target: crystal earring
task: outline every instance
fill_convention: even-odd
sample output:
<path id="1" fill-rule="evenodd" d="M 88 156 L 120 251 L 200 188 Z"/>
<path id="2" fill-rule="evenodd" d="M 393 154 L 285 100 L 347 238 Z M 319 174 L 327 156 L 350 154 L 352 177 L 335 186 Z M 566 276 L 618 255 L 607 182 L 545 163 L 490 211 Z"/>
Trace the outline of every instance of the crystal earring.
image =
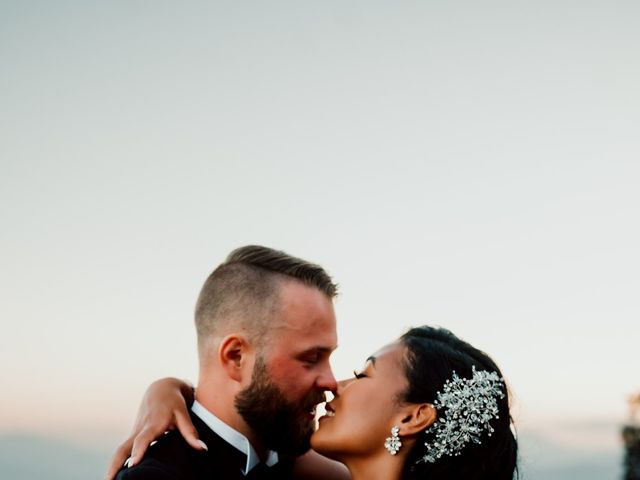
<path id="1" fill-rule="evenodd" d="M 389 452 L 392 455 L 396 455 L 400 448 L 401 448 L 402 444 L 399 437 L 399 427 L 395 426 L 391 430 L 391 437 L 387 437 L 385 441 L 384 446 Z"/>

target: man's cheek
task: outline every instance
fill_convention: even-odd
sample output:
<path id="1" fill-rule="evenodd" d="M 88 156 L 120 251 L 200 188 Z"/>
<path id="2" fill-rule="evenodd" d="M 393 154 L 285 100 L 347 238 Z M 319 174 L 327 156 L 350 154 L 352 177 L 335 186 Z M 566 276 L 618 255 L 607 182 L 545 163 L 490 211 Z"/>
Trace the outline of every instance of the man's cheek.
<path id="1" fill-rule="evenodd" d="M 302 399 L 313 391 L 314 379 L 315 377 L 309 373 L 306 369 L 301 369 L 298 371 L 294 372 L 283 381 L 283 391 L 288 394 L 289 400 L 297 401 Z"/>

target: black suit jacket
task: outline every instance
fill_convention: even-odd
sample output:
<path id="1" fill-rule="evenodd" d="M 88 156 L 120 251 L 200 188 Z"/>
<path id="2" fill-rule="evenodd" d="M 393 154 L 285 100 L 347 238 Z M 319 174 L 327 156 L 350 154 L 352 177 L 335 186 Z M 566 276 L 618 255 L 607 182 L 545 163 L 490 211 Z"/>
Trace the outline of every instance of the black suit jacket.
<path id="1" fill-rule="evenodd" d="M 205 480 L 283 480 L 291 478 L 292 460 L 280 458 L 279 462 L 269 469 L 262 464 L 256 466 L 245 477 L 242 472 L 246 464 L 246 456 L 215 433 L 196 415 L 191 412 L 191 418 L 199 434 L 200 438 L 208 447 L 209 451 L 198 451 L 192 448 L 181 436 L 179 432 L 173 431 L 165 435 L 155 444 L 149 448 L 143 460 L 137 465 L 131 468 L 124 467 L 118 472 L 116 480 Z"/>

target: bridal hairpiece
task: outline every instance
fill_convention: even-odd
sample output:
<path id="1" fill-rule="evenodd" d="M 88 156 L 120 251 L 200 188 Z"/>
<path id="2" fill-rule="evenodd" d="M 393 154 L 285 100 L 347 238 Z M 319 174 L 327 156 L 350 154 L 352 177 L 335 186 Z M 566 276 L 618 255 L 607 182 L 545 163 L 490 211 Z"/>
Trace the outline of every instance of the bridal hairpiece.
<path id="1" fill-rule="evenodd" d="M 503 392 L 504 382 L 496 372 L 476 371 L 475 365 L 472 370 L 472 378 L 460 378 L 454 370 L 452 379 L 446 381 L 442 391 L 437 393 L 437 398 L 433 406 L 440 412 L 444 412 L 442 417 L 427 429 L 426 433 L 436 433 L 432 442 L 426 442 L 427 453 L 420 461 L 433 463 L 443 455 L 456 456 L 460 455 L 462 449 L 470 442 L 481 444 L 480 438 L 483 432 L 487 430 L 489 437 L 494 430 L 489 422 L 493 419 L 498 417 L 498 410 L 497 399 L 506 396 Z"/>

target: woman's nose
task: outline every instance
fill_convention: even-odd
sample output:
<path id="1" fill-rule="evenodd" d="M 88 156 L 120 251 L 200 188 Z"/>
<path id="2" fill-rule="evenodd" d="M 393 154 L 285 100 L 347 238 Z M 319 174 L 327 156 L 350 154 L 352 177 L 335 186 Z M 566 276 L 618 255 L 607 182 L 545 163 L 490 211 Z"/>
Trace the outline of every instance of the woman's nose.
<path id="1" fill-rule="evenodd" d="M 340 394 L 342 390 L 343 390 L 355 379 L 351 378 L 346 378 L 348 379 L 344 379 L 337 382 L 338 390 L 337 388 L 337 393 Z"/>

